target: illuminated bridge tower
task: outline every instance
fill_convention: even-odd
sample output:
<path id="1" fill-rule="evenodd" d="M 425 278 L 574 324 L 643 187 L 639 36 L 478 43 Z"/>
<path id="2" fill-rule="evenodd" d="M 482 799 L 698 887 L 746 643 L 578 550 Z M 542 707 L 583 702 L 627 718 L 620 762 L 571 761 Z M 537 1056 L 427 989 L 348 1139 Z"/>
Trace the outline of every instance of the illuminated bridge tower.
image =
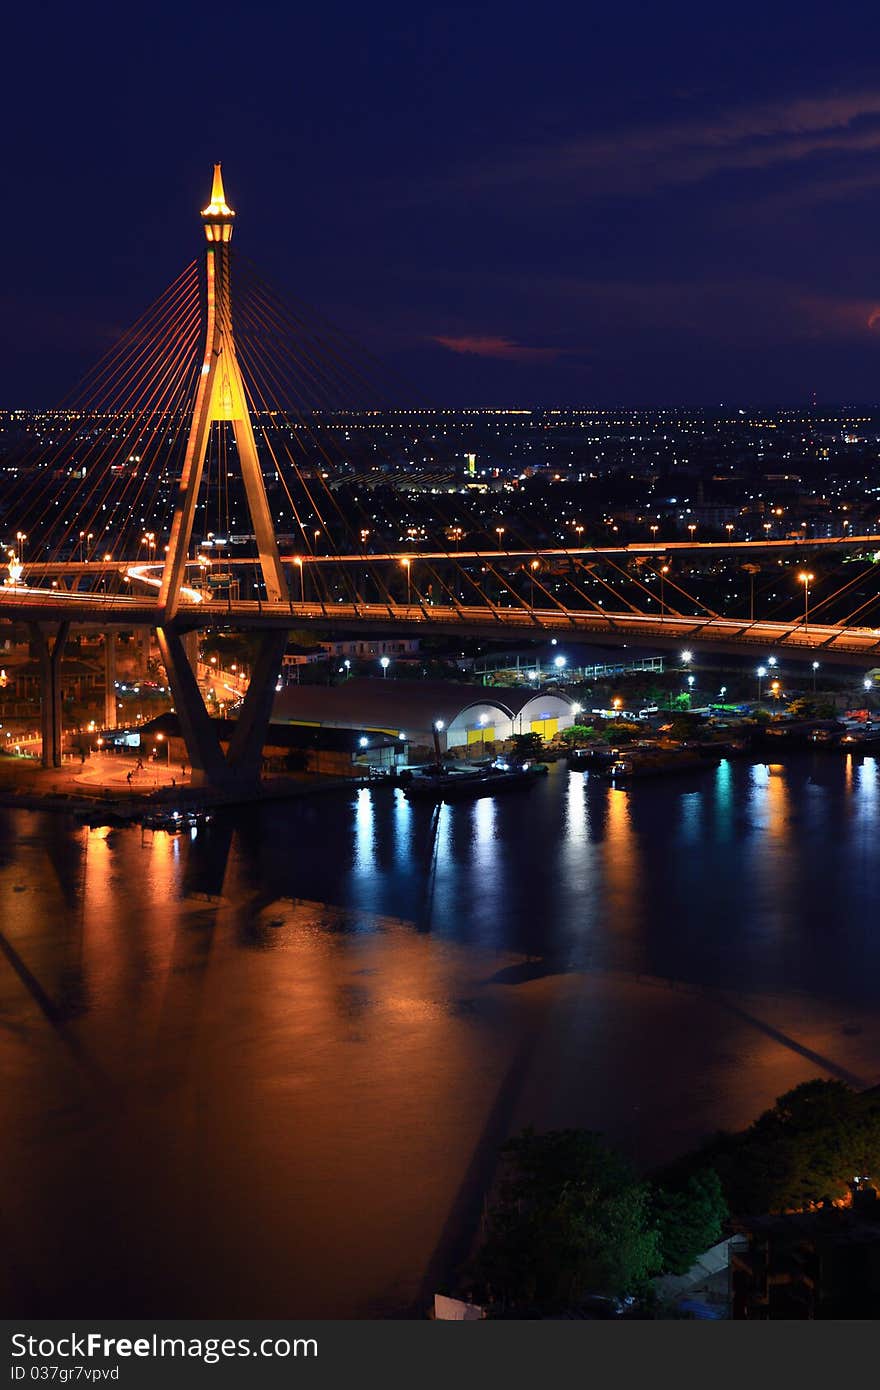
<path id="1" fill-rule="evenodd" d="M 288 592 L 276 542 L 234 340 L 230 275 L 230 249 L 235 213 L 226 203 L 220 163 L 215 165 L 210 205 L 201 213 L 207 241 L 207 326 L 205 352 L 179 487 L 159 599 L 166 621 L 173 618 L 178 606 L 192 534 L 193 523 L 211 429 L 213 423 L 228 421 L 232 426 L 257 545 L 260 565 L 269 602 L 288 602 Z"/>
<path id="2" fill-rule="evenodd" d="M 267 731 L 276 682 L 286 641 L 286 631 L 262 634 L 248 692 L 225 758 L 221 750 L 214 721 L 209 718 L 182 640 L 184 627 L 177 620 L 196 508 L 212 426 L 217 422 L 229 422 L 233 431 L 269 606 L 290 602 L 275 536 L 234 339 L 230 270 L 230 248 L 235 214 L 226 202 L 220 163 L 215 165 L 210 205 L 201 212 L 207 243 L 207 317 L 205 349 L 159 593 L 157 636 L 195 777 L 215 784 L 258 778 L 264 737 Z"/>

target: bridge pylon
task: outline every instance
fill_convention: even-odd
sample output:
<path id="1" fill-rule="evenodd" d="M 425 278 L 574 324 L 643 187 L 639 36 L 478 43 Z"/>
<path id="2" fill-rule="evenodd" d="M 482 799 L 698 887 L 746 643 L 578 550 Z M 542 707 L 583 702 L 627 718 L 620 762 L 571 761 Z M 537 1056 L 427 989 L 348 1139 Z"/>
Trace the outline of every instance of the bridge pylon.
<path id="1" fill-rule="evenodd" d="M 235 213 L 226 202 L 220 163 L 215 165 L 210 204 L 201 213 L 207 241 L 207 315 L 205 351 L 187 443 L 158 601 L 166 625 L 176 616 L 191 540 L 197 502 L 212 425 L 217 422 L 229 421 L 233 431 L 268 601 L 288 603 L 288 590 L 277 545 L 235 345 L 230 274 L 230 249 Z"/>

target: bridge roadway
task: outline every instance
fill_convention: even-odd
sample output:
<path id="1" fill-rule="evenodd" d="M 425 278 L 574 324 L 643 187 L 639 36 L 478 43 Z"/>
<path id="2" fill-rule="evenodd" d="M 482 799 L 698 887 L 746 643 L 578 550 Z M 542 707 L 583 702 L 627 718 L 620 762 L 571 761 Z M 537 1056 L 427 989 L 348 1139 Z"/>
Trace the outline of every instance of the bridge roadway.
<path id="1" fill-rule="evenodd" d="M 603 557 L 663 559 L 675 554 L 709 557 L 728 554 L 738 557 L 747 554 L 802 552 L 807 549 L 831 552 L 853 549 L 880 551 L 880 534 L 812 538 L 794 537 L 737 541 L 712 541 L 635 542 L 616 545 L 470 550 L 414 550 L 395 552 L 361 552 L 324 554 L 303 552 L 280 555 L 282 563 L 289 566 L 301 563 L 312 566 L 416 563 L 420 561 L 457 563 L 475 561 L 501 564 L 532 559 L 549 561 L 571 559 L 585 561 Z M 65 576 L 76 579 L 88 576 L 105 577 L 112 574 L 142 578 L 145 571 L 161 571 L 161 561 L 110 560 L 79 560 L 29 561 L 24 565 L 25 575 L 33 580 Z M 254 567 L 254 556 L 229 555 L 227 546 L 221 551 L 204 550 L 210 565 Z M 188 561 L 188 569 L 199 569 L 198 561 Z"/>
<path id="2" fill-rule="evenodd" d="M 171 624 L 176 630 L 243 629 L 274 631 L 309 625 L 368 633 L 384 629 L 410 635 L 441 633 L 505 640 L 513 633 L 529 638 L 550 638 L 679 649 L 684 644 L 724 653 L 785 653 L 806 661 L 817 656 L 843 664 L 867 666 L 880 662 L 880 629 L 787 621 L 747 621 L 735 618 L 605 612 L 552 608 L 351 602 L 324 603 L 309 601 L 272 604 L 255 600 L 210 600 L 189 589 Z M 64 622 L 103 629 L 112 627 L 163 626 L 163 610 L 147 597 L 128 594 L 103 595 L 6 585 L 0 587 L 0 619 L 23 622 Z"/>

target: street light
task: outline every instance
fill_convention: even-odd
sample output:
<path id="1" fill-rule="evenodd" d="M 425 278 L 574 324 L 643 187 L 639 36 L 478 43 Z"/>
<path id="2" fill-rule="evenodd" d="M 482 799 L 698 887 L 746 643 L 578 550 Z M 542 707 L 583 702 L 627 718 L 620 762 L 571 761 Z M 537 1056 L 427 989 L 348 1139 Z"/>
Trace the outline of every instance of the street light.
<path id="1" fill-rule="evenodd" d="M 817 672 L 820 666 L 819 661 L 812 661 L 812 685 L 813 693 L 816 694 L 816 686 Z"/>
<path id="2" fill-rule="evenodd" d="M 159 731 L 156 735 L 157 746 L 164 741 L 166 745 L 167 764 L 170 768 L 170 741 L 165 739 L 165 734 Z"/>
<path id="3" fill-rule="evenodd" d="M 390 663 L 390 659 L 386 656 L 382 656 L 380 659 L 380 665 L 383 671 L 383 678 L 387 677 L 387 670 Z"/>
<path id="4" fill-rule="evenodd" d="M 686 650 L 681 653 L 682 664 L 687 665 L 691 663 L 693 659 L 693 655 L 690 650 Z"/>
<path id="5" fill-rule="evenodd" d="M 807 572 L 802 572 L 797 576 L 804 586 L 804 629 L 807 630 L 809 617 L 809 588 L 810 584 L 814 578 L 814 574 Z"/>
<path id="6" fill-rule="evenodd" d="M 299 568 L 300 584 L 300 601 L 304 606 L 304 575 L 303 558 L 298 556 L 294 558 L 294 564 Z"/>
<path id="7" fill-rule="evenodd" d="M 566 656 L 559 655 L 554 658 L 554 666 L 559 670 L 565 667 L 566 663 Z"/>
<path id="8" fill-rule="evenodd" d="M 761 703 L 761 683 L 767 672 L 767 668 L 762 665 L 757 668 L 757 703 L 759 707 Z"/>
<path id="9" fill-rule="evenodd" d="M 411 562 L 410 558 L 406 557 L 401 562 L 406 571 L 407 583 L 407 606 L 409 607 L 411 603 Z"/>

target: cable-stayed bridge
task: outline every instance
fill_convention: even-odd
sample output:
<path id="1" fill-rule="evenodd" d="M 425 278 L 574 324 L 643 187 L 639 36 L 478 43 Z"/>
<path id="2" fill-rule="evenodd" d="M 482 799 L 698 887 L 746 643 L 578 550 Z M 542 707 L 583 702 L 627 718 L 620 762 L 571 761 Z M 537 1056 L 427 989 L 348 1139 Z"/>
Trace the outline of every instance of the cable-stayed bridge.
<path id="1" fill-rule="evenodd" d="M 774 651 L 868 666 L 879 660 L 880 630 L 872 626 L 880 598 L 873 557 L 880 535 L 775 540 L 560 547 L 462 513 L 459 497 L 449 490 L 432 495 L 436 526 L 449 548 L 398 547 L 391 527 L 346 487 L 346 412 L 376 408 L 375 365 L 333 329 L 282 303 L 248 263 L 231 260 L 234 213 L 227 203 L 219 164 L 202 220 L 207 242 L 204 281 L 194 261 L 98 364 L 66 403 L 44 417 L 20 459 L 11 510 L 16 522 L 0 593 L 0 619 L 27 623 L 42 655 L 43 758 L 50 765 L 61 760 L 60 661 L 71 624 L 98 627 L 107 634 L 109 684 L 114 630 L 142 626 L 155 630 L 194 770 L 213 782 L 256 778 L 281 657 L 291 627 L 525 637 L 680 647 L 684 643 L 724 652 Z M 190 634 L 215 628 L 252 629 L 259 636 L 253 674 L 227 757 L 223 756 L 193 672 Z M 754 575 L 794 562 L 787 593 L 756 618 Z M 847 557 L 849 573 L 819 593 L 810 563 L 830 556 Z M 236 531 L 247 538 L 244 557 L 214 543 Z M 296 552 L 281 548 L 278 537 L 296 535 Z"/>

